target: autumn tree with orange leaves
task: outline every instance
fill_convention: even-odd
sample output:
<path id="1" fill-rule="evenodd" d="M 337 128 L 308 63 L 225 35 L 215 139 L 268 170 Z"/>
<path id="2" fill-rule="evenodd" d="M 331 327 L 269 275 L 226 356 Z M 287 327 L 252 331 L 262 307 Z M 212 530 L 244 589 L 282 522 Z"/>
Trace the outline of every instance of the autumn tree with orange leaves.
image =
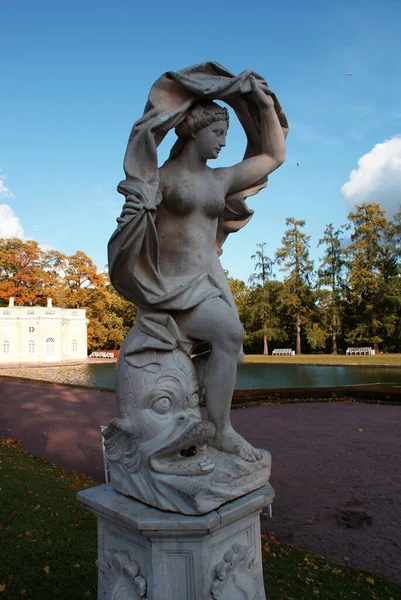
<path id="1" fill-rule="evenodd" d="M 95 264 L 84 252 L 78 251 L 70 257 L 55 250 L 43 250 L 35 240 L 0 239 L 0 306 L 7 306 L 10 297 L 14 297 L 15 305 L 32 305 L 45 306 L 50 296 L 55 306 L 66 308 L 85 308 L 88 320 L 88 351 L 103 349 L 118 349 L 128 331 L 135 321 L 136 307 L 120 296 L 111 285 L 106 273 L 99 273 Z"/>

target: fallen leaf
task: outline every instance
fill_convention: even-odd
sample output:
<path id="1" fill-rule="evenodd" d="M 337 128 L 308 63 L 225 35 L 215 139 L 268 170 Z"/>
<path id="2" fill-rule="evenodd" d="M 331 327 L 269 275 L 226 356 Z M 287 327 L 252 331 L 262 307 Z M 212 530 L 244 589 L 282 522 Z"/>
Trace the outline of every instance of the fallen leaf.
<path id="1" fill-rule="evenodd" d="M 47 566 L 43 568 L 43 571 L 47 574 L 49 574 L 50 568 Z"/>
<path id="2" fill-rule="evenodd" d="M 366 579 L 368 583 L 371 583 L 369 584 L 374 585 L 374 583 L 375 583 L 373 578 L 369 577 L 366 578 Z"/>
<path id="3" fill-rule="evenodd" d="M 4 592 L 6 588 L 6 585 L 4 584 L 0 584 L 0 592 Z"/>

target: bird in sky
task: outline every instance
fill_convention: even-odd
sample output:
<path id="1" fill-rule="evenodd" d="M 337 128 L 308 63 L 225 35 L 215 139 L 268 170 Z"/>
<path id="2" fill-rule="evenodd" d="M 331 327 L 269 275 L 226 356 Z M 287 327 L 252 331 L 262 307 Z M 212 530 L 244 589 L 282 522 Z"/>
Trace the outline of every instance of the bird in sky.
<path id="1" fill-rule="evenodd" d="M 347 72 L 347 76 L 352 76 L 352 73 L 351 72 Z"/>

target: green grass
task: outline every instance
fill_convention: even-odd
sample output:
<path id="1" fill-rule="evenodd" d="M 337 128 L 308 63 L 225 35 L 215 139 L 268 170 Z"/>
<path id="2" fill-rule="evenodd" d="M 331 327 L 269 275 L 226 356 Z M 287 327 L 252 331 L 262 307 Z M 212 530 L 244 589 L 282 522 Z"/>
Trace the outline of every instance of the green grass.
<path id="1" fill-rule="evenodd" d="M 96 519 L 92 514 L 82 509 L 76 500 L 76 491 L 92 486 L 96 483 L 74 473 L 67 472 L 50 462 L 37 458 L 14 445 L 13 440 L 0 440 L 0 591 L 0 600 L 23 598 L 34 600 L 97 598 L 95 561 L 97 557 L 96 538 Z"/>
<path id="2" fill-rule="evenodd" d="M 97 552 L 96 518 L 77 503 L 76 491 L 90 487 L 96 483 L 73 472 L 67 472 L 53 463 L 39 458 L 21 449 L 15 440 L 0 439 L 0 600 L 15 600 L 19 598 L 30 600 L 74 600 L 97 597 L 97 573 L 95 563 Z M 401 600 L 401 587 L 369 573 L 338 565 L 326 559 L 283 544 L 272 536 L 262 538 L 265 581 L 268 600 L 310 600 L 316 598 L 323 600 L 353 600 L 358 597 L 367 600 Z"/>
<path id="3" fill-rule="evenodd" d="M 397 366 L 401 367 L 401 354 L 381 354 L 374 356 L 352 356 L 324 354 L 306 354 L 291 356 L 272 356 L 256 355 L 246 354 L 244 360 L 245 363 L 287 364 L 338 365 L 357 366 L 361 365 L 377 366 Z"/>
<path id="4" fill-rule="evenodd" d="M 401 600 L 401 586 L 391 583 L 384 579 L 368 572 L 337 564 L 321 556 L 309 553 L 280 543 L 275 537 L 262 538 L 262 543 L 265 587 L 268 600 L 354 600 L 359 598 L 365 600 Z"/>

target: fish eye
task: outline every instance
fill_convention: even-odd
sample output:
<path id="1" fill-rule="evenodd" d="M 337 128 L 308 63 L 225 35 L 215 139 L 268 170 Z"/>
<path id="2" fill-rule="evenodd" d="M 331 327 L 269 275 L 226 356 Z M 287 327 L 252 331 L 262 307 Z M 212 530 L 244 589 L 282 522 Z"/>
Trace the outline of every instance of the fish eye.
<path id="1" fill-rule="evenodd" d="M 159 414 L 165 414 L 169 411 L 171 407 L 171 403 L 168 397 L 163 397 L 161 398 L 160 398 L 153 404 L 152 409 Z"/>
<path id="2" fill-rule="evenodd" d="M 188 407 L 190 408 L 194 408 L 198 406 L 199 402 L 199 394 L 196 392 L 194 392 L 189 398 L 188 403 Z"/>

